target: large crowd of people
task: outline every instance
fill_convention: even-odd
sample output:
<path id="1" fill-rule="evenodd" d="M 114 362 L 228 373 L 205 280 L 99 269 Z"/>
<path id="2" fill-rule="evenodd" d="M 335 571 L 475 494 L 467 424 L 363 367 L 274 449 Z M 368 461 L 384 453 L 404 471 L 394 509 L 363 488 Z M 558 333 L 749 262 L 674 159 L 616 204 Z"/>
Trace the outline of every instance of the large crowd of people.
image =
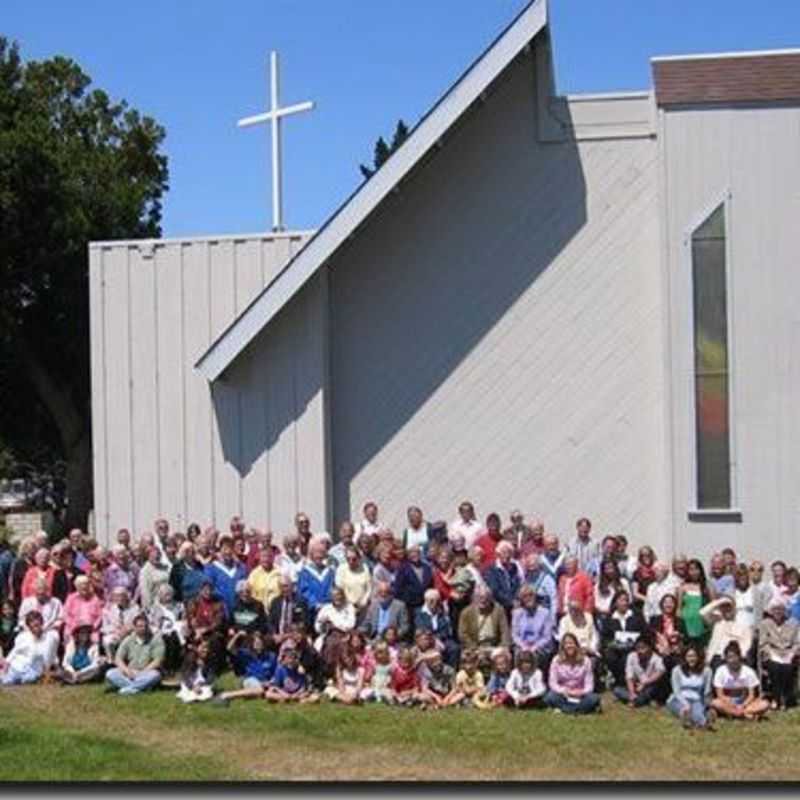
<path id="1" fill-rule="evenodd" d="M 57 681 L 69 686 L 103 680 L 108 690 L 131 696 L 164 685 L 174 687 L 181 702 L 210 702 L 227 705 L 234 701 L 376 703 L 437 709 L 453 706 L 544 708 L 571 715 L 600 712 L 601 696 L 634 709 L 658 703 L 688 728 L 713 728 L 717 716 L 756 721 L 795 704 L 799 653 L 800 573 L 782 562 L 744 564 L 729 547 L 711 558 L 707 570 L 700 560 L 677 553 L 668 564 L 646 545 L 631 555 L 624 535 L 593 536 L 590 519 L 578 519 L 574 537 L 564 544 L 539 521 L 527 524 L 521 511 L 512 511 L 506 527 L 494 512 L 481 525 L 470 502 L 463 502 L 451 524 L 427 522 L 420 508 L 408 508 L 408 524 L 399 535 L 382 525 L 377 504 L 369 502 L 359 523 L 343 522 L 335 543 L 328 533 L 314 533 L 308 515 L 298 513 L 293 531 L 277 542 L 270 532 L 248 528 L 240 517 L 231 519 L 228 532 L 192 525 L 177 533 L 164 518 L 136 539 L 124 528 L 108 550 L 77 529 L 51 546 L 44 531 L 21 542 L 16 550 L 0 542 L 0 682 L 5 686 Z M 237 677 L 237 689 L 218 691 L 218 677 L 230 669 Z"/>

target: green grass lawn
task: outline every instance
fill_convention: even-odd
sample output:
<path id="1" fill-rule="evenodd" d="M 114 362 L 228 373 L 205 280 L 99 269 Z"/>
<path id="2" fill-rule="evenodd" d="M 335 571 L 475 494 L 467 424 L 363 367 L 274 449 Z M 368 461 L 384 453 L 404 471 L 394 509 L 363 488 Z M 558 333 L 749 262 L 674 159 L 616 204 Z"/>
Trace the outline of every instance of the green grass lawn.
<path id="1" fill-rule="evenodd" d="M 347 708 L 328 703 L 307 707 L 275 707 L 259 701 L 242 701 L 226 707 L 204 705 L 184 706 L 166 689 L 130 698 L 104 694 L 102 685 L 74 688 L 55 685 L 0 690 L 0 780 L 52 781 L 59 780 L 402 780 L 800 780 L 800 712 L 789 712 L 759 724 L 721 722 L 714 733 L 684 731 L 663 709 L 631 711 L 604 695 L 604 714 L 579 719 L 544 711 L 520 712 L 505 709 L 487 712 L 461 708 L 437 712 L 379 707 Z"/>

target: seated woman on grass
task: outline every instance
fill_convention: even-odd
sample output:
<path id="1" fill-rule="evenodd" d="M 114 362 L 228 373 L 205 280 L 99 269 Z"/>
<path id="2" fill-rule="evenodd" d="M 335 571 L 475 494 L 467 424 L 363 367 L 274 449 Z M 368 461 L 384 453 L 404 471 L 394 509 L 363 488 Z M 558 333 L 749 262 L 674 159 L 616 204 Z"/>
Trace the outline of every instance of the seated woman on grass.
<path id="1" fill-rule="evenodd" d="M 324 695 L 330 700 L 340 702 L 346 705 L 355 705 L 362 701 L 362 695 L 365 685 L 365 670 L 359 664 L 355 653 L 350 648 L 345 646 L 340 650 L 339 659 L 335 675 L 335 682 L 327 686 L 324 691 Z"/>
<path id="2" fill-rule="evenodd" d="M 625 686 L 614 688 L 613 693 L 617 699 L 633 708 L 649 705 L 651 702 L 664 703 L 669 692 L 669 685 L 664 663 L 661 657 L 654 652 L 652 637 L 646 632 L 640 636 L 634 647 L 634 651 L 628 655 L 625 667 Z"/>
<path id="3" fill-rule="evenodd" d="M 762 663 L 769 677 L 771 708 L 784 710 L 796 705 L 796 695 L 798 647 L 798 623 L 793 619 L 787 617 L 787 610 L 782 599 L 771 602 L 770 616 L 764 618 L 759 631 L 759 647 Z"/>
<path id="4" fill-rule="evenodd" d="M 47 635 L 44 631 L 44 622 L 41 613 L 37 611 L 29 611 L 24 619 L 25 627 L 17 636 L 13 648 L 7 657 L 0 659 L 0 683 L 4 685 L 27 684 L 34 683 L 45 677 L 52 675 L 57 662 L 58 639 Z"/>
<path id="5" fill-rule="evenodd" d="M 724 650 L 725 663 L 716 670 L 713 679 L 715 696 L 711 705 L 720 715 L 735 719 L 758 720 L 765 716 L 770 704 L 758 695 L 760 686 L 758 677 L 753 669 L 744 663 L 740 647 L 737 642 L 730 642 Z"/>
<path id="6" fill-rule="evenodd" d="M 545 704 L 557 711 L 573 714 L 585 714 L 597 711 L 600 707 L 600 696 L 594 692 L 593 668 L 590 658 L 582 652 L 574 635 L 567 633 L 562 637 L 558 653 L 551 662 L 549 673 L 549 689 L 544 698 Z"/>
<path id="7" fill-rule="evenodd" d="M 395 699 L 391 687 L 393 663 L 388 645 L 384 642 L 378 642 L 373 649 L 374 664 L 371 675 L 366 678 L 365 686 L 362 692 L 362 700 L 393 704 Z"/>
<path id="8" fill-rule="evenodd" d="M 98 675 L 107 662 L 107 658 L 100 655 L 98 644 L 92 641 L 92 630 L 90 626 L 84 625 L 74 629 L 72 638 L 67 642 L 62 663 L 62 667 L 59 677 L 65 684 L 74 685 L 90 682 Z"/>
<path id="9" fill-rule="evenodd" d="M 516 668 L 512 671 L 506 686 L 506 690 L 514 707 L 519 708 L 527 708 L 544 706 L 543 700 L 546 690 L 542 672 L 538 667 L 536 657 L 532 651 L 523 651 L 518 655 Z"/>
<path id="10" fill-rule="evenodd" d="M 319 695 L 310 688 L 308 678 L 300 665 L 297 650 L 289 649 L 284 652 L 282 662 L 278 666 L 271 682 L 264 692 L 264 697 L 267 701 L 280 703 L 295 702 L 303 704 L 315 703 L 319 701 Z"/>
<path id="11" fill-rule="evenodd" d="M 607 666 L 612 675 L 616 687 L 625 687 L 625 668 L 628 655 L 633 651 L 636 640 L 645 632 L 647 627 L 643 617 L 632 609 L 630 597 L 626 591 L 620 591 L 615 594 L 612 606 L 612 614 L 606 619 L 602 632 L 602 647 Z"/>
<path id="12" fill-rule="evenodd" d="M 669 711 L 680 719 L 685 728 L 712 728 L 716 719 L 716 711 L 710 707 L 712 699 L 712 669 L 706 665 L 703 650 L 694 645 L 689 645 L 684 652 L 681 662 L 671 670 L 671 692 L 666 705 Z"/>
<path id="13" fill-rule="evenodd" d="M 213 668 L 210 662 L 211 650 L 210 643 L 206 640 L 200 640 L 195 646 L 188 649 L 186 655 L 181 673 L 181 685 L 177 696 L 183 703 L 204 702 L 212 699 L 214 695 L 214 685 L 216 678 Z"/>
<path id="14" fill-rule="evenodd" d="M 220 702 L 225 702 L 236 699 L 250 699 L 263 698 L 266 689 L 274 677 L 279 662 L 274 651 L 269 647 L 270 643 L 269 636 L 259 631 L 254 631 L 249 634 L 245 631 L 237 631 L 230 639 L 227 646 L 227 651 L 230 655 L 234 671 L 241 679 L 242 689 L 224 692 L 220 696 Z"/>

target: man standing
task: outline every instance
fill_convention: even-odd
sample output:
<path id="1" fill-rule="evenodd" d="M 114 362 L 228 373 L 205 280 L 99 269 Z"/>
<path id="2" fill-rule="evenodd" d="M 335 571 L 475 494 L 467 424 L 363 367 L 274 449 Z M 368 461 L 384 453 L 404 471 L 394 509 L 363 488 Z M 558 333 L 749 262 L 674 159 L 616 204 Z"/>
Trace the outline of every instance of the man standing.
<path id="1" fill-rule="evenodd" d="M 519 509 L 511 510 L 510 517 L 510 525 L 503 532 L 503 537 L 513 545 L 517 558 L 522 552 L 523 545 L 533 536 L 533 529 L 524 523 L 524 514 Z"/>
<path id="2" fill-rule="evenodd" d="M 448 529 L 448 537 L 451 541 L 457 536 L 462 536 L 465 543 L 465 547 L 469 550 L 473 547 L 483 530 L 481 525 L 476 518 L 474 507 L 470 501 L 463 501 L 458 508 L 458 516 L 451 524 Z"/>
<path id="3" fill-rule="evenodd" d="M 599 555 L 599 547 L 597 543 L 591 539 L 591 522 L 588 518 L 582 517 L 576 523 L 576 536 L 568 546 L 567 550 L 570 555 L 578 559 L 579 570 L 583 572 L 590 573 Z"/>

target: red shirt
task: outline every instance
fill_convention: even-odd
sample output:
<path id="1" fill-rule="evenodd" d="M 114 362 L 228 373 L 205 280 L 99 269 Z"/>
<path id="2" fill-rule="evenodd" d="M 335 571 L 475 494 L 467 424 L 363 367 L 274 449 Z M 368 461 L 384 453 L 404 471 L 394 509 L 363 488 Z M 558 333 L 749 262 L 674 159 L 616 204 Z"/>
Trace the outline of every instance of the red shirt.
<path id="1" fill-rule="evenodd" d="M 594 588 L 591 579 L 587 573 L 579 571 L 571 578 L 564 574 L 559 578 L 558 589 L 559 613 L 566 613 L 569 601 L 575 599 L 580 601 L 582 608 L 585 612 L 594 613 Z"/>
<path id="2" fill-rule="evenodd" d="M 488 531 L 479 537 L 475 543 L 475 547 L 479 547 L 483 552 L 483 558 L 480 567 L 481 572 L 485 571 L 490 566 L 496 561 L 496 548 L 499 543 L 503 541 L 502 535 L 498 534 L 497 538 L 493 537 Z"/>
<path id="3" fill-rule="evenodd" d="M 397 663 L 393 669 L 391 675 L 391 689 L 397 692 L 411 691 L 419 689 L 419 680 L 415 667 L 407 669 Z"/>

